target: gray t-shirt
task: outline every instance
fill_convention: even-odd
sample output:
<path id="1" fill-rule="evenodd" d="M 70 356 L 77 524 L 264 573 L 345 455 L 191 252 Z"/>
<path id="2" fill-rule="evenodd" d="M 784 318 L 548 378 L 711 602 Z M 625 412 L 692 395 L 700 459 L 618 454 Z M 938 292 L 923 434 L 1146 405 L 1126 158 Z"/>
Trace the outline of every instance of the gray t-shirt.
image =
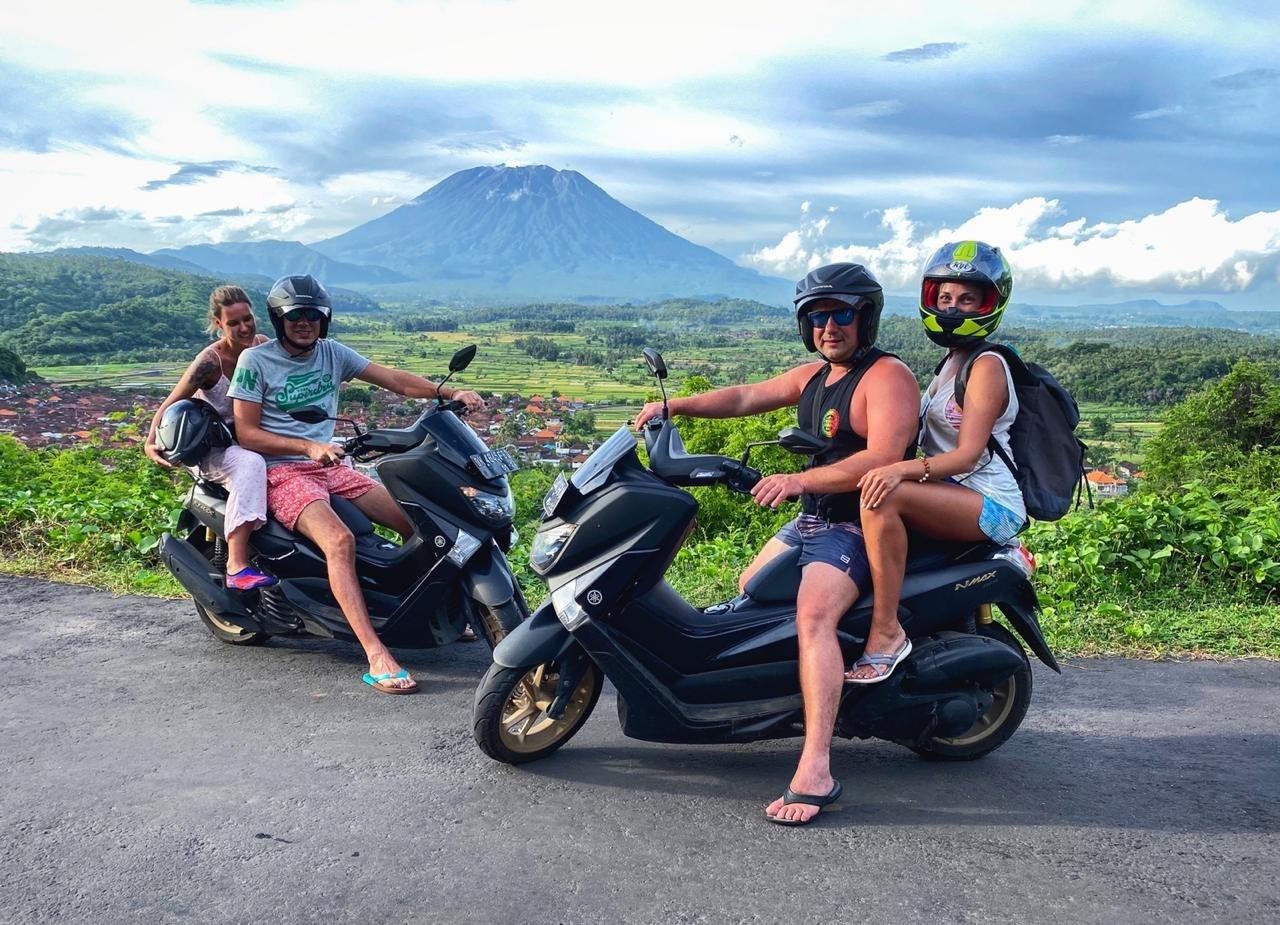
<path id="1" fill-rule="evenodd" d="M 334 435 L 335 421 L 307 424 L 290 417 L 287 412 L 309 406 L 320 406 L 331 418 L 337 414 L 339 385 L 361 374 L 371 362 L 345 345 L 326 338 L 317 341 L 313 350 L 300 357 L 290 356 L 276 339 L 249 349 L 241 354 L 227 394 L 231 398 L 255 402 L 262 406 L 261 428 L 269 433 L 327 443 Z M 306 455 L 275 455 L 263 454 L 268 466 L 308 460 Z"/>

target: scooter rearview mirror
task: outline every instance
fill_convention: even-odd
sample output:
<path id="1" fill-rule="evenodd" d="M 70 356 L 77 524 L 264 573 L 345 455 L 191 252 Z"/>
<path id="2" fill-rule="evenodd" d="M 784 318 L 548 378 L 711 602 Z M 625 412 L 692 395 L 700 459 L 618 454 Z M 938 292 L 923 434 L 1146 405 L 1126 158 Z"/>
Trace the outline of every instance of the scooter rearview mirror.
<path id="1" fill-rule="evenodd" d="M 649 370 L 659 381 L 663 402 L 663 420 L 667 420 L 669 416 L 668 398 L 665 389 L 664 381 L 667 376 L 667 370 L 665 362 L 659 352 L 655 349 L 645 347 L 642 352 L 645 363 Z"/>
<path id="2" fill-rule="evenodd" d="M 330 417 L 324 409 L 318 406 L 305 406 L 305 407 L 289 410 L 287 413 L 294 419 L 307 424 L 318 424 L 330 419 Z"/>
<path id="3" fill-rule="evenodd" d="M 449 363 L 448 369 L 451 374 L 464 370 L 472 361 L 476 353 L 477 347 L 473 344 L 460 349 L 454 353 Z"/>
<path id="4" fill-rule="evenodd" d="M 812 456 L 822 452 L 829 447 L 830 441 L 818 437 L 797 427 L 788 427 L 779 432 L 778 443 L 785 449 L 793 453 Z"/>
<path id="5" fill-rule="evenodd" d="M 664 361 L 660 353 L 652 348 L 644 348 L 643 353 L 643 357 L 648 368 L 651 374 L 655 376 L 660 380 L 667 378 L 668 372 Z"/>

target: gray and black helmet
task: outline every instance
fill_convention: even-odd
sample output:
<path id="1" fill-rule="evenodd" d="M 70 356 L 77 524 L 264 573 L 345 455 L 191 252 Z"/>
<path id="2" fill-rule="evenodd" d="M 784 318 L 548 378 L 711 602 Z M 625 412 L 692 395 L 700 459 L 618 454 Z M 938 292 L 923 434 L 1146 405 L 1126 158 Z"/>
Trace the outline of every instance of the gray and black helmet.
<path id="1" fill-rule="evenodd" d="M 314 308 L 320 310 L 323 316 L 320 325 L 320 338 L 327 336 L 332 315 L 332 300 L 322 284 L 310 275 L 294 275 L 280 278 L 273 285 L 267 297 L 268 312 L 278 339 L 283 341 L 287 339 L 284 332 L 283 317 L 289 311 L 300 308 Z"/>
<path id="2" fill-rule="evenodd" d="M 196 398 L 180 399 L 167 407 L 157 428 L 156 441 L 159 452 L 168 462 L 175 465 L 190 466 L 198 465 L 211 449 L 228 447 L 233 441 L 231 432 L 216 409 L 206 401 Z"/>
<path id="3" fill-rule="evenodd" d="M 859 352 L 864 351 L 873 345 L 877 337 L 879 321 L 884 305 L 883 289 L 876 279 L 863 265 L 851 263 L 835 263 L 811 270 L 796 286 L 795 304 L 799 334 L 810 353 L 816 351 L 813 329 L 806 316 L 813 302 L 823 299 L 832 299 L 854 307 L 856 311 Z"/>

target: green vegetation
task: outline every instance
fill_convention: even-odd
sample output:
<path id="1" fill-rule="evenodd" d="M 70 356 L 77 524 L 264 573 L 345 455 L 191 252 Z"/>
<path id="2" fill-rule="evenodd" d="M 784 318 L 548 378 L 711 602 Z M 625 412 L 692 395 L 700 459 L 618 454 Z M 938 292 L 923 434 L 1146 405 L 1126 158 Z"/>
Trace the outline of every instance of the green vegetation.
<path id="1" fill-rule="evenodd" d="M 16 353 L 0 345 L 0 382 L 20 383 L 26 380 L 28 376 L 28 371 L 26 365 Z"/>
<path id="2" fill-rule="evenodd" d="M 186 476 L 162 470 L 137 450 L 104 449 L 96 444 L 72 449 L 28 449 L 8 435 L 0 435 L 0 553 L 7 572 L 85 582 L 122 592 L 180 594 L 182 590 L 161 565 L 154 551 L 160 534 L 175 524 L 182 498 L 178 480 Z"/>
<path id="3" fill-rule="evenodd" d="M 16 352 L 31 366 L 117 362 L 186 361 L 210 340 L 205 330 L 210 290 L 229 281 L 244 286 L 258 311 L 260 323 L 264 323 L 265 294 L 272 281 L 262 277 L 219 279 L 150 267 L 114 258 L 90 256 L 0 254 L 0 345 Z M 363 296 L 343 291 L 333 293 L 338 312 L 371 312 L 379 307 Z"/>

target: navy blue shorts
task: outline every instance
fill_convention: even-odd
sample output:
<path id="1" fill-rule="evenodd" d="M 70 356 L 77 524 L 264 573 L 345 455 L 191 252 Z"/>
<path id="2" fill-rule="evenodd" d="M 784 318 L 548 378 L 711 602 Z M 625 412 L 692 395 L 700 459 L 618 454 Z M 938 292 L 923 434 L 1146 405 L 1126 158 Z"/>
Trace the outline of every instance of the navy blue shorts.
<path id="1" fill-rule="evenodd" d="M 790 547 L 801 547 L 799 562 L 801 568 L 812 562 L 823 562 L 847 574 L 855 584 L 860 594 L 865 593 L 870 589 L 870 568 L 863 534 L 859 525 L 851 522 L 828 522 L 814 515 L 802 514 L 775 533 L 774 537 Z"/>

